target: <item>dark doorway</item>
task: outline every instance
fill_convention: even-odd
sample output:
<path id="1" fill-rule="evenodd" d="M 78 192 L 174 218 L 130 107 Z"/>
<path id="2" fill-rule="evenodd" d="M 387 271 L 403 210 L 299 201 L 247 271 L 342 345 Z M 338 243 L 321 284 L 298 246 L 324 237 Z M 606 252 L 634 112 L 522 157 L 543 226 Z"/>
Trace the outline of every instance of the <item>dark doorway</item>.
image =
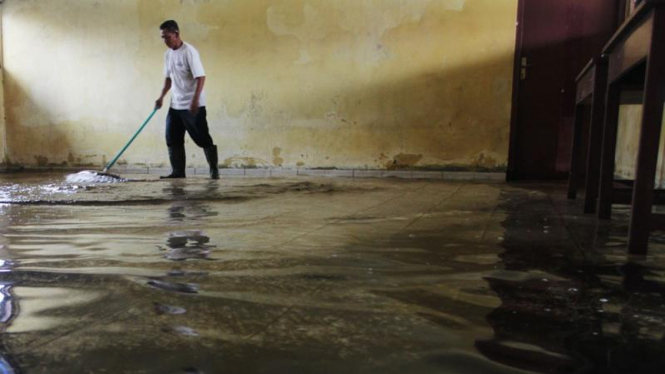
<path id="1" fill-rule="evenodd" d="M 515 64 L 515 69 L 511 139 L 508 173 L 508 180 L 531 179 L 550 179 L 565 178 L 568 172 L 571 146 L 575 96 L 574 89 L 575 77 L 592 57 L 600 53 L 604 44 L 608 41 L 620 21 L 619 17 L 622 0 L 519 0 Z"/>

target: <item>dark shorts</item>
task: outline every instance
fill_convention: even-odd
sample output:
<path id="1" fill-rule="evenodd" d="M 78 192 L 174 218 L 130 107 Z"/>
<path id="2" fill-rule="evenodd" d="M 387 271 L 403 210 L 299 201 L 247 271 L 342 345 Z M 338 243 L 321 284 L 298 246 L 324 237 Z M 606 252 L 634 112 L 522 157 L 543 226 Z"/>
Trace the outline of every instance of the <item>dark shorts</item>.
<path id="1" fill-rule="evenodd" d="M 206 116 L 206 107 L 200 107 L 195 116 L 188 110 L 177 110 L 170 107 L 166 121 L 166 142 L 168 147 L 180 147 L 184 146 L 185 132 L 189 133 L 190 137 L 199 147 L 206 148 L 213 146 L 214 144 L 209 132 Z"/>

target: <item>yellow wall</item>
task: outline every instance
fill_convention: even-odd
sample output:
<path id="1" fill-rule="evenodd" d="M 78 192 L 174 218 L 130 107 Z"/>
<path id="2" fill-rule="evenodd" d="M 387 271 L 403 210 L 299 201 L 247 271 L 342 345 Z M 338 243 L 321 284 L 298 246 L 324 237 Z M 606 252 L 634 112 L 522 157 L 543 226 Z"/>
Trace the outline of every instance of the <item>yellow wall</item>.
<path id="1" fill-rule="evenodd" d="M 183 39 L 199 48 L 207 74 L 208 116 L 211 131 L 220 151 L 220 163 L 230 166 L 337 167 L 341 168 L 440 167 L 459 165 L 468 168 L 481 167 L 502 170 L 507 163 L 517 0 L 21 0 L 7 0 L 3 6 L 5 69 L 5 95 L 9 154 L 12 162 L 24 165 L 99 165 L 112 157 L 148 115 L 161 87 L 164 49 L 157 27 L 164 19 L 179 20 Z M 165 111 L 161 111 L 122 159 L 129 164 L 158 166 L 167 163 L 163 134 Z M 188 165 L 204 165 L 203 152 L 188 142 Z"/>
<path id="2" fill-rule="evenodd" d="M 5 167 L 7 164 L 8 160 L 6 156 L 6 135 L 5 126 L 6 128 L 4 105 L 4 88 L 3 75 L 4 65 L 2 55 L 2 7 L 0 4 L 0 168 Z"/>

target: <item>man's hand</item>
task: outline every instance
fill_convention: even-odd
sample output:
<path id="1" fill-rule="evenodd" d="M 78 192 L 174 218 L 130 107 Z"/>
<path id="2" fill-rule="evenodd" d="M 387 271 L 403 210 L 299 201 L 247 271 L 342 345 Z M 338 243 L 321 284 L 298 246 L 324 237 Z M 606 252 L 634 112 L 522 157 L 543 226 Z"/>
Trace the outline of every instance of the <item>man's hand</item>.
<path id="1" fill-rule="evenodd" d="M 199 109 L 199 101 L 201 93 L 202 93 L 205 81 L 205 76 L 201 76 L 194 79 L 196 79 L 196 90 L 191 103 L 190 106 L 190 112 L 195 116 Z"/>
<path id="2" fill-rule="evenodd" d="M 172 83 L 171 79 L 167 77 L 164 81 L 164 85 L 160 97 L 156 100 L 155 105 L 155 109 L 161 109 L 161 108 L 163 104 L 163 99 L 171 88 Z"/>
<path id="3" fill-rule="evenodd" d="M 197 99 L 193 99 L 191 104 L 190 107 L 190 112 L 195 115 L 198 111 L 199 107 L 199 100 Z"/>

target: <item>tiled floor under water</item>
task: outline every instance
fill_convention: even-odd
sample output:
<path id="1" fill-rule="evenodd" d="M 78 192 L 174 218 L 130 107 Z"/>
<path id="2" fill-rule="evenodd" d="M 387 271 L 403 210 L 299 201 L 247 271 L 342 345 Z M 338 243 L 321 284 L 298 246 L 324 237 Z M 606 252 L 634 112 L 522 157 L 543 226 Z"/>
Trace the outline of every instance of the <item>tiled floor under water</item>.
<path id="1" fill-rule="evenodd" d="M 290 373 L 459 373 L 660 373 L 665 365 L 665 234 L 653 234 L 648 258 L 628 259 L 625 254 L 628 208 L 617 208 L 611 223 L 581 214 L 580 202 L 566 201 L 562 184 L 511 184 L 388 179 L 299 178 L 271 179 L 233 178 L 211 181 L 200 177 L 174 181 L 153 180 L 154 176 L 131 176 L 148 180 L 89 186 L 66 184 L 62 174 L 0 174 L 0 373 Z"/>

